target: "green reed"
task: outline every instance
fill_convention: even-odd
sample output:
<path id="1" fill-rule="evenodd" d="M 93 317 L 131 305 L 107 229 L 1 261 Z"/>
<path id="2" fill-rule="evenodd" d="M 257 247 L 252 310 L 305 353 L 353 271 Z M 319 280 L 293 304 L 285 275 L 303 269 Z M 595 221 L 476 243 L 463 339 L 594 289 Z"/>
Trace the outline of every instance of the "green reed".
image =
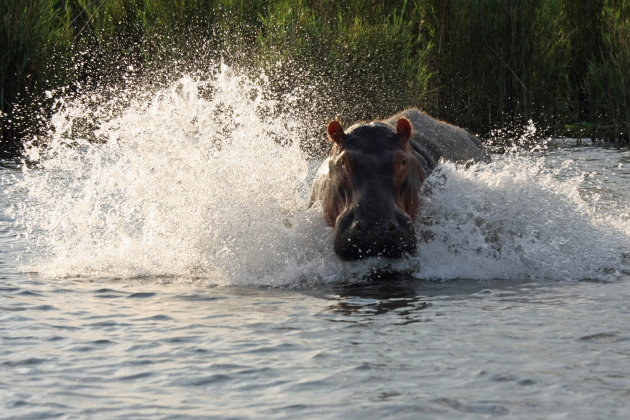
<path id="1" fill-rule="evenodd" d="M 630 131 L 630 0 L 527 0 L 349 0 L 342 2 L 323 0 L 5 0 L 0 3 L 0 103 L 2 131 L 2 151 L 19 149 L 21 138 L 45 128 L 50 92 L 65 85 L 71 91 L 81 85 L 119 83 L 123 76 L 149 74 L 164 67 L 181 72 L 210 72 L 220 59 L 256 77 L 264 69 L 276 96 L 298 88 L 303 101 L 291 104 L 302 119 L 313 120 L 313 127 L 321 127 L 325 120 L 339 116 L 347 121 L 385 116 L 407 106 L 417 106 L 441 118 L 463 126 L 483 136 L 500 127 L 523 127 L 531 118 L 542 134 L 575 136 L 627 142 Z M 322 135 L 315 130 L 305 136 Z"/>
<path id="2" fill-rule="evenodd" d="M 0 155 L 14 151 L 13 143 L 7 140 L 20 136 L 18 128 L 27 126 L 32 122 L 23 114 L 14 112 L 14 107 L 20 105 L 32 109 L 42 102 L 42 95 L 48 86 L 56 86 L 65 80 L 68 66 L 63 65 L 56 57 L 64 56 L 69 57 L 72 46 L 72 38 L 64 23 L 67 19 L 63 12 L 52 3 L 38 0 L 26 0 L 22 1 L 0 1 L 0 125 L 3 141 L 0 145 Z"/>

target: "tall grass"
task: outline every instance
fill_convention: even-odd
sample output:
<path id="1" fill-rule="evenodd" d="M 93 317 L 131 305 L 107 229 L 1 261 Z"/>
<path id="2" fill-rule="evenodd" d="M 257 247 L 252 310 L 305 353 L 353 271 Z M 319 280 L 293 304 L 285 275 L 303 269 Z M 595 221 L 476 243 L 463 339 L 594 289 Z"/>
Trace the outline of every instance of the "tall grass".
<path id="1" fill-rule="evenodd" d="M 416 21 L 409 18 L 411 6 L 405 2 L 389 2 L 367 1 L 362 2 L 290 1 L 275 1 L 270 7 L 269 13 L 262 17 L 257 43 L 258 66 L 266 69 L 273 80 L 272 86 L 276 86 L 280 91 L 290 89 L 292 85 L 300 86 L 303 97 L 303 120 L 312 117 L 321 121 L 313 125 L 313 131 L 305 134 L 311 138 L 320 138 L 324 141 L 323 129 L 325 120 L 338 117 L 347 123 L 360 119 L 382 118 L 403 108 L 429 102 L 430 92 L 428 85 L 431 73 L 425 60 L 429 48 L 421 43 Z"/>
<path id="2" fill-rule="evenodd" d="M 524 126 L 531 118 L 543 132 L 555 135 L 587 136 L 627 142 L 630 131 L 630 45 L 630 0 L 530 0 L 526 2 L 511 0 L 294 0 L 7 0 L 0 2 L 0 122 L 2 126 L 2 151 L 16 152 L 23 136 L 45 126 L 47 92 L 64 85 L 71 90 L 80 84 L 116 84 L 130 75 L 159 74 L 168 77 L 169 72 L 154 72 L 165 66 L 180 72 L 206 71 L 220 59 L 255 76 L 262 68 L 272 82 L 272 96 L 293 89 L 301 98 L 301 118 L 318 120 L 338 116 L 347 121 L 381 117 L 408 106 L 417 106 L 484 136 L 495 128 Z M 321 133 L 306 133 L 312 137 Z"/>
<path id="3" fill-rule="evenodd" d="M 612 138 L 617 141 L 628 141 L 628 136 L 630 132 L 630 2 L 624 1 L 616 8 L 609 7 L 604 9 L 602 16 L 604 30 L 601 42 L 602 46 L 593 60 L 587 63 L 583 89 L 589 101 L 589 119 L 591 136 L 602 138 Z"/>
<path id="4" fill-rule="evenodd" d="M 0 124 L 3 140 L 0 144 L 0 155 L 15 151 L 15 142 L 8 141 L 20 136 L 22 130 L 32 122 L 28 117 L 29 110 L 36 116 L 35 110 L 42 100 L 42 93 L 50 86 L 56 86 L 66 80 L 70 66 L 59 57 L 69 57 L 73 46 L 71 34 L 66 25 L 67 18 L 62 10 L 54 6 L 54 3 L 37 0 L 0 1 Z M 17 103 L 28 109 L 23 113 L 15 113 L 13 109 Z"/>

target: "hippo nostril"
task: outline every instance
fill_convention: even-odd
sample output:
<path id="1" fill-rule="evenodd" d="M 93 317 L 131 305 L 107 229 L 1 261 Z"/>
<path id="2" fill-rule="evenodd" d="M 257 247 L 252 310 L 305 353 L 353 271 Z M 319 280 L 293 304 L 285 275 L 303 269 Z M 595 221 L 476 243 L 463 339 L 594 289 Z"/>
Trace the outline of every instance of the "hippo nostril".
<path id="1" fill-rule="evenodd" d="M 389 226 L 389 231 L 392 232 L 398 229 L 398 223 L 396 221 L 392 221 Z"/>
<path id="2" fill-rule="evenodd" d="M 354 230 L 359 231 L 363 230 L 362 229 L 361 224 L 358 222 L 357 221 L 354 225 Z"/>

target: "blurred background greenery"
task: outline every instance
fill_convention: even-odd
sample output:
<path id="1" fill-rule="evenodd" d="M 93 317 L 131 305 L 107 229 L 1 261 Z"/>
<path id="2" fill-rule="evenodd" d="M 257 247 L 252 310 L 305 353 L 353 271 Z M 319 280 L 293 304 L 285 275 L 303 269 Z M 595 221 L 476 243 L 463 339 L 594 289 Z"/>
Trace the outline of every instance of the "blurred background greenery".
<path id="1" fill-rule="evenodd" d="M 630 0 L 347 0 L 343 2 L 319 0 L 0 0 L 0 122 L 2 130 L 1 155 L 19 154 L 22 139 L 46 128 L 52 101 L 61 89 L 65 95 L 92 86 L 124 83 L 127 78 L 184 73 L 202 74 L 221 61 L 255 78 L 263 72 L 277 91 L 302 86 L 304 104 L 317 102 L 317 121 L 322 124 L 340 115 L 346 123 L 359 119 L 383 118 L 407 107 L 416 106 L 439 118 L 464 127 L 481 136 L 490 138 L 497 130 L 519 132 L 532 120 L 541 135 L 583 137 L 628 144 L 630 128 Z M 170 72 L 155 72 L 167 66 Z"/>

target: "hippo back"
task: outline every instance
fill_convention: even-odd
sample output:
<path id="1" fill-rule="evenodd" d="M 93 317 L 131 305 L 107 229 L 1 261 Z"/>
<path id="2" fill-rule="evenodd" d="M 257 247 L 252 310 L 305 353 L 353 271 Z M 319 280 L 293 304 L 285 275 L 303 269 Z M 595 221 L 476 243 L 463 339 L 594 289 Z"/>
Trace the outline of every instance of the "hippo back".
<path id="1" fill-rule="evenodd" d="M 410 141 L 416 155 L 426 175 L 430 173 L 437 165 L 440 159 L 443 159 L 457 163 L 464 163 L 469 161 L 486 162 L 490 161 L 489 155 L 478 138 L 465 130 L 447 123 L 435 119 L 416 109 L 409 109 L 386 120 L 387 125 L 395 126 L 397 120 L 403 116 L 409 120 L 413 128 L 413 135 Z"/>

